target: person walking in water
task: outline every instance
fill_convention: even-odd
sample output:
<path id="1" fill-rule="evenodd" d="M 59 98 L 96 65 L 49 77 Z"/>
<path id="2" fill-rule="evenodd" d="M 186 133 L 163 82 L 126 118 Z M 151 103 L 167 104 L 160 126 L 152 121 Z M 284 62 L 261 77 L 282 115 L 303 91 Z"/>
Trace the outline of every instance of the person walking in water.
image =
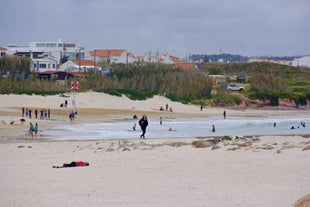
<path id="1" fill-rule="evenodd" d="M 215 132 L 215 127 L 216 126 L 212 125 L 212 130 L 210 131 Z"/>
<path id="2" fill-rule="evenodd" d="M 146 114 L 145 116 L 144 114 L 140 120 L 139 119 L 139 124 L 141 128 L 142 132 L 142 135 L 141 133 L 140 138 L 144 138 L 145 140 L 146 127 L 148 126 L 148 122 Z"/>

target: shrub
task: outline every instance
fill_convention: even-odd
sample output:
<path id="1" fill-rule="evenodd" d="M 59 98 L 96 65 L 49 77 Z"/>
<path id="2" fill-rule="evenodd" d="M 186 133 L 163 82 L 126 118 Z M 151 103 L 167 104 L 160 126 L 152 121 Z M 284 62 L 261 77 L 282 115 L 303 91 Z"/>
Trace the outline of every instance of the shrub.
<path id="1" fill-rule="evenodd" d="M 225 140 L 231 141 L 232 139 L 233 138 L 227 135 L 224 135 L 222 139 Z"/>

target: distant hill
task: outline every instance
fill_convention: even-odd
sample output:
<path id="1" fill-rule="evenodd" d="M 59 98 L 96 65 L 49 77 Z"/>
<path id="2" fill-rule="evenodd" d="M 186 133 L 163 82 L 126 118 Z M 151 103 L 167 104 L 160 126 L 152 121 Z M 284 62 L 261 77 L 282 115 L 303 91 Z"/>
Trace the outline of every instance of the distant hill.
<path id="1" fill-rule="evenodd" d="M 228 54 L 222 53 L 224 54 L 212 54 L 208 55 L 196 54 L 191 55 L 190 58 L 193 61 L 215 62 L 222 62 L 226 63 L 228 62 L 232 63 L 241 62 L 246 62 L 251 59 L 271 60 L 275 60 L 280 61 L 278 60 L 285 61 L 292 61 L 296 58 L 299 58 L 303 56 L 244 56 L 240 55 Z"/>

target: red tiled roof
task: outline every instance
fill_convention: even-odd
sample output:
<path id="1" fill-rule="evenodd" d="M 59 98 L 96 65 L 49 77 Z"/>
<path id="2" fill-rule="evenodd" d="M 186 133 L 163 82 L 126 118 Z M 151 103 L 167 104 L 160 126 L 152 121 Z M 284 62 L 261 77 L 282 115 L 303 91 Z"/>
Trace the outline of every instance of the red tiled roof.
<path id="1" fill-rule="evenodd" d="M 91 56 L 106 57 L 117 56 L 121 56 L 122 54 L 125 50 L 123 49 L 113 49 L 109 50 L 95 50 L 90 52 Z"/>
<path id="2" fill-rule="evenodd" d="M 1 47 L 0 46 L 0 51 L 6 51 L 8 49 Z"/>
<path id="3" fill-rule="evenodd" d="M 176 63 L 174 67 L 175 68 L 187 69 L 191 69 L 194 68 L 194 67 L 196 63 L 194 62 L 179 62 L 181 63 Z"/>
<path id="4" fill-rule="evenodd" d="M 87 66 L 91 66 L 100 67 L 100 65 L 96 63 L 93 62 L 95 61 L 89 60 L 72 60 L 72 63 L 73 61 L 76 65 Z"/>

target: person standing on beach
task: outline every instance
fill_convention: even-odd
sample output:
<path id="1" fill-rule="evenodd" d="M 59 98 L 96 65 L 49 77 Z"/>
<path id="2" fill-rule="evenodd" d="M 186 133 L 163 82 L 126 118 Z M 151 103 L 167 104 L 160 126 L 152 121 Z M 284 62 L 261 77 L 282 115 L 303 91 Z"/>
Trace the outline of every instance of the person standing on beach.
<path id="1" fill-rule="evenodd" d="M 30 108 L 28 112 L 29 113 L 29 117 L 31 120 L 32 116 L 32 110 Z"/>
<path id="2" fill-rule="evenodd" d="M 36 108 L 34 112 L 35 114 L 35 119 L 39 118 L 38 117 L 38 110 Z"/>
<path id="3" fill-rule="evenodd" d="M 146 127 L 147 129 L 148 123 L 147 116 L 145 115 L 144 114 L 140 120 L 139 119 L 139 124 L 141 128 L 142 132 L 142 135 L 141 133 L 140 138 L 144 138 L 145 140 Z"/>
<path id="4" fill-rule="evenodd" d="M 32 123 L 30 123 L 29 132 L 28 130 L 29 137 L 30 135 L 33 139 L 34 134 L 33 136 L 34 128 L 34 127 Z"/>
<path id="5" fill-rule="evenodd" d="M 49 120 L 50 119 L 50 115 L 51 113 L 50 108 L 48 108 L 47 112 L 47 116 Z"/>
<path id="6" fill-rule="evenodd" d="M 34 127 L 34 132 L 36 139 L 38 135 L 38 133 L 39 127 L 37 122 Z"/>
<path id="7" fill-rule="evenodd" d="M 225 120 L 226 118 L 226 111 L 224 109 L 223 116 Z"/>
<path id="8" fill-rule="evenodd" d="M 74 111 L 72 111 L 69 115 L 70 123 L 73 124 L 74 123 L 75 115 Z"/>

